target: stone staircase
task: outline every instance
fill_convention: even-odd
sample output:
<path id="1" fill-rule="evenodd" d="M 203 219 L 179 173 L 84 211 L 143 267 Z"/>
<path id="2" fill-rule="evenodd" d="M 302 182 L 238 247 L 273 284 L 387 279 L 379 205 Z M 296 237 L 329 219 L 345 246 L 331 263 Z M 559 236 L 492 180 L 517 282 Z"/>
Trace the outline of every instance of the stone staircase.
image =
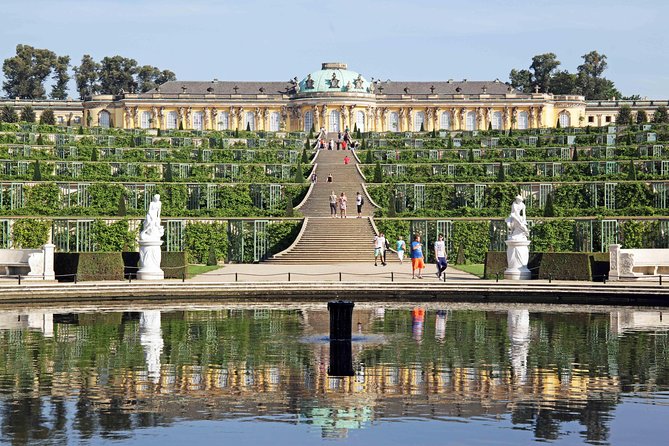
<path id="1" fill-rule="evenodd" d="M 292 248 L 267 261 L 271 263 L 284 263 L 307 264 L 330 263 L 369 262 L 373 261 L 373 243 L 374 232 L 369 216 L 373 214 L 373 207 L 361 186 L 362 178 L 357 170 L 355 158 L 349 150 L 320 150 L 316 160 L 318 181 L 314 186 L 311 194 L 300 210 L 308 219 L 301 237 Z M 338 197 L 343 191 L 348 199 L 347 218 L 330 218 L 329 197 L 333 190 Z M 357 218 L 355 197 L 358 190 L 364 196 L 363 218 Z M 347 154 L 351 160 L 348 165 L 344 165 L 344 158 Z M 333 183 L 327 183 L 327 178 L 330 173 L 333 177 Z"/>

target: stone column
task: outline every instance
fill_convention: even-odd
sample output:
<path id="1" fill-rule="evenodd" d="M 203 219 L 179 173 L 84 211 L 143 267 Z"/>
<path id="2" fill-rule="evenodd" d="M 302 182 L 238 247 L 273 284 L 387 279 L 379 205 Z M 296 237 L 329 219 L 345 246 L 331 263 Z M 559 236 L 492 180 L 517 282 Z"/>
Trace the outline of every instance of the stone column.
<path id="1" fill-rule="evenodd" d="M 55 245 L 50 243 L 46 243 L 42 248 L 44 258 L 43 265 L 43 280 L 55 280 L 54 263 L 54 257 Z"/>

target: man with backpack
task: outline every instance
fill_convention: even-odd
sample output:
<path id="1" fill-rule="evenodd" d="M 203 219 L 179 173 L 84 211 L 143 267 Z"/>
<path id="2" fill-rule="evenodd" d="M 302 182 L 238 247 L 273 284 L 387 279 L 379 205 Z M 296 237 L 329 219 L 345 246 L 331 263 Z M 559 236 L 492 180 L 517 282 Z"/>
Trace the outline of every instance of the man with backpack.
<path id="1" fill-rule="evenodd" d="M 356 195 L 357 216 L 357 218 L 361 218 L 362 207 L 364 203 L 364 200 L 360 192 L 357 192 Z"/>

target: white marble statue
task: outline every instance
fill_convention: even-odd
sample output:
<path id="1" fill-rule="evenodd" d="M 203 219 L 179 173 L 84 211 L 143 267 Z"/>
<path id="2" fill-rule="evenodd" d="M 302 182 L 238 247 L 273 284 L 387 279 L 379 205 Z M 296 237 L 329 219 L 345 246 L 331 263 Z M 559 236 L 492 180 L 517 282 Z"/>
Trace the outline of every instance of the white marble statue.
<path id="1" fill-rule="evenodd" d="M 143 224 L 143 228 L 140 234 L 140 238 L 139 242 L 140 248 L 140 268 L 137 274 L 137 279 L 142 280 L 159 280 L 164 278 L 164 272 L 160 269 L 162 237 L 164 233 L 164 229 L 161 225 L 161 206 L 160 197 L 157 193 L 153 198 L 151 202 Z"/>
<path id="2" fill-rule="evenodd" d="M 526 211 L 522 196 L 517 195 L 512 205 L 510 215 L 505 221 L 509 231 L 508 237 L 505 242 L 507 245 L 507 268 L 504 273 L 505 278 L 513 280 L 527 279 L 531 279 L 531 273 L 527 266 L 529 261 L 529 249 L 530 241 L 528 240 L 529 232 L 527 225 L 526 215 Z"/>
<path id="3" fill-rule="evenodd" d="M 164 229 L 161 225 L 161 209 L 162 205 L 160 201 L 160 195 L 155 194 L 151 202 L 143 224 L 143 229 L 140 234 L 140 240 L 160 240 L 164 233 Z"/>
<path id="4" fill-rule="evenodd" d="M 522 196 L 517 195 L 511 207 L 511 212 L 509 216 L 505 221 L 509 230 L 509 240 L 527 240 L 529 236 L 529 231 L 527 227 L 526 212 L 526 206 L 524 205 Z"/>

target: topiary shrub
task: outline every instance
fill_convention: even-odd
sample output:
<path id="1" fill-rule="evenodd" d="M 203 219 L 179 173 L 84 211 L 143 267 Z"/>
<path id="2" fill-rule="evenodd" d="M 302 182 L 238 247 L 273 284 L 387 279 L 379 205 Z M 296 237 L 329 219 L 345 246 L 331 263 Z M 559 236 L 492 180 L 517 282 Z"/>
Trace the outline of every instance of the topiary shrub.
<path id="1" fill-rule="evenodd" d="M 124 280 L 124 262 L 121 252 L 84 252 L 82 253 L 55 253 L 54 264 L 55 273 L 59 281 L 73 281 L 76 274 L 76 281 Z"/>
<path id="2" fill-rule="evenodd" d="M 592 273 L 590 257 L 591 253 L 542 253 L 539 264 L 538 279 L 547 279 L 551 278 L 555 280 L 569 280 L 592 281 Z"/>
<path id="3" fill-rule="evenodd" d="M 383 173 L 379 161 L 377 161 L 375 165 L 373 182 L 376 183 L 382 183 L 383 181 Z"/>
<path id="4" fill-rule="evenodd" d="M 507 267 L 507 257 L 506 252 L 500 251 L 488 251 L 485 256 L 484 269 L 484 279 L 495 279 L 499 273 L 501 279 L 505 270 Z"/>

